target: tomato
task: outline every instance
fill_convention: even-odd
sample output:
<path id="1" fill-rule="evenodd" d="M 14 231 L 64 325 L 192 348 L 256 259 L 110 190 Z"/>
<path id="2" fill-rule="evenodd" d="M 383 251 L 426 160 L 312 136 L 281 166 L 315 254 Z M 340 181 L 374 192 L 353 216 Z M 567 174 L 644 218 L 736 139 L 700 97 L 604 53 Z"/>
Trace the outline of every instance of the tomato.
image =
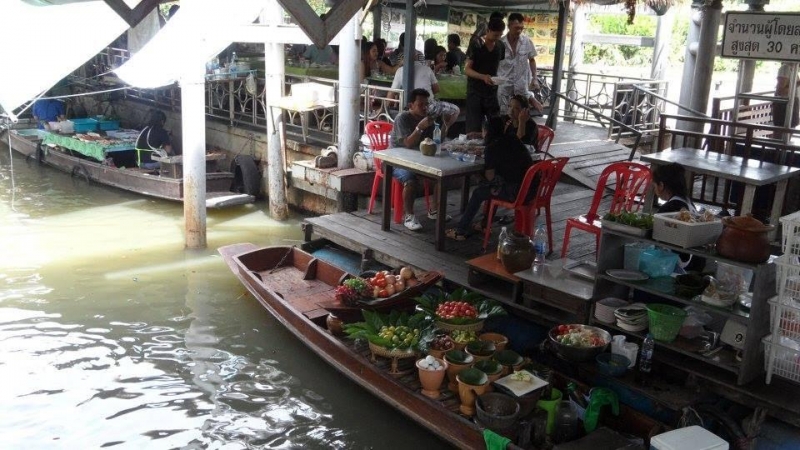
<path id="1" fill-rule="evenodd" d="M 569 327 L 565 325 L 559 325 L 557 328 L 558 335 L 559 334 L 565 334 L 569 332 Z"/>
<path id="2" fill-rule="evenodd" d="M 384 298 L 389 296 L 389 295 L 386 289 L 382 288 L 379 292 L 378 295 L 379 297 Z M 384 287 L 385 285 L 385 280 L 383 280 L 384 282 Z"/>
<path id="3" fill-rule="evenodd" d="M 378 287 L 382 289 L 386 288 L 387 284 L 387 282 L 385 278 L 379 278 L 375 277 L 378 278 L 372 282 L 373 285 Z"/>

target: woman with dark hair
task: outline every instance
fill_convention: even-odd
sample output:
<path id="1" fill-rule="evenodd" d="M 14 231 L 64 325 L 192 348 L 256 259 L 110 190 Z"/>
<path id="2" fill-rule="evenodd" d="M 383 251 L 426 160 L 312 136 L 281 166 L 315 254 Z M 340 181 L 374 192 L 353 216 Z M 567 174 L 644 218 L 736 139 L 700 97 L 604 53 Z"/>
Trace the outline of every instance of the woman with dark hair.
<path id="1" fill-rule="evenodd" d="M 448 65 L 446 57 L 447 57 L 447 50 L 442 46 L 438 46 L 436 50 L 433 69 L 436 74 L 442 73 L 446 71 Z"/>
<path id="2" fill-rule="evenodd" d="M 393 74 L 396 72 L 396 68 L 389 65 L 380 60 L 377 45 L 373 42 L 368 42 L 363 45 L 361 65 L 361 80 L 364 81 L 371 75 L 373 71 L 378 71 L 385 74 Z"/>
<path id="3" fill-rule="evenodd" d="M 150 113 L 148 124 L 140 133 L 136 141 L 137 164 L 140 168 L 151 170 L 160 168 L 160 163 L 151 160 L 151 154 L 155 152 L 162 156 L 173 154 L 169 134 L 164 128 L 166 121 L 166 115 L 162 111 L 153 109 Z"/>
<path id="4" fill-rule="evenodd" d="M 430 38 L 424 41 L 424 54 L 425 60 L 430 61 L 435 61 L 436 55 L 438 44 L 435 38 Z"/>
<path id="5" fill-rule="evenodd" d="M 678 162 L 666 165 L 660 165 L 651 169 L 654 191 L 657 197 L 666 202 L 658 208 L 658 213 L 676 212 L 685 209 L 693 213 L 697 212 L 688 196 L 688 192 L 684 169 Z"/>

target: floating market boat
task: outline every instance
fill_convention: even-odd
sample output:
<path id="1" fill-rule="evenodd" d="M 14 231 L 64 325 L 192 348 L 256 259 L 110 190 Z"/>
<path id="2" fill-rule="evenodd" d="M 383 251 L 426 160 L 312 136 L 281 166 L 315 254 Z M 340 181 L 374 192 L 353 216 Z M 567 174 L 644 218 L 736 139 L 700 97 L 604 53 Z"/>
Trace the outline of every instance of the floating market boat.
<path id="1" fill-rule="evenodd" d="M 348 377 L 445 441 L 460 448 L 472 449 L 485 447 L 482 429 L 458 413 L 459 401 L 457 396 L 449 392 L 443 392 L 439 399 L 434 400 L 422 395 L 416 369 L 400 375 L 390 375 L 391 360 L 386 358 L 373 359 L 367 342 L 336 336 L 327 329 L 326 321 L 331 313 L 319 304 L 335 301 L 336 287 L 348 276 L 346 272 L 298 248 L 283 246 L 259 248 L 252 244 L 239 244 L 219 248 L 220 253 L 233 272 L 253 296 L 293 334 L 328 363 Z"/>

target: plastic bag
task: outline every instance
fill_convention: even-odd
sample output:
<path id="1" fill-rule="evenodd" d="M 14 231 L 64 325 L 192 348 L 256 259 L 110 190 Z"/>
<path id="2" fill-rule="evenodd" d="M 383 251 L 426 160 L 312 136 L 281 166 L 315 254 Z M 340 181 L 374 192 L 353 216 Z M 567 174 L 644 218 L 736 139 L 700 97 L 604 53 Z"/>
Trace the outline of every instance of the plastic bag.
<path id="1" fill-rule="evenodd" d="M 688 339 L 692 339 L 698 337 L 704 330 L 704 326 L 712 322 L 713 321 L 713 317 L 703 310 L 694 306 L 689 306 L 683 309 L 687 312 L 687 316 L 682 326 L 679 334 Z"/>

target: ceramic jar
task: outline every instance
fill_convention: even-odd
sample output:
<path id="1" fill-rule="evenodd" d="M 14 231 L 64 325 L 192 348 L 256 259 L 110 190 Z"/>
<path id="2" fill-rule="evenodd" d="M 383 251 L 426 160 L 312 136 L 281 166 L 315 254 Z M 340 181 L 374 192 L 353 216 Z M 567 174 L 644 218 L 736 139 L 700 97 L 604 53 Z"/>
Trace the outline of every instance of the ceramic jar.
<path id="1" fill-rule="evenodd" d="M 423 368 L 420 364 L 426 359 L 421 359 L 417 361 L 416 365 L 418 369 L 419 377 L 422 388 L 422 394 L 433 399 L 437 399 L 440 395 L 440 389 L 448 366 L 447 362 L 439 358 L 435 358 L 441 366 L 439 369 L 435 370 Z"/>
<path id="2" fill-rule="evenodd" d="M 488 385 L 488 377 L 482 372 L 473 368 L 468 368 L 463 370 L 457 375 L 458 393 L 461 403 L 459 407 L 460 412 L 464 415 L 470 417 L 475 414 L 475 401 L 477 397 L 484 394 Z"/>
<path id="3" fill-rule="evenodd" d="M 446 372 L 449 383 L 448 384 L 449 391 L 458 392 L 458 383 L 456 377 L 461 370 L 471 367 L 474 363 L 474 359 L 472 356 L 457 350 L 453 350 L 445 354 L 444 361 L 446 361 L 448 365 Z"/>
<path id="4" fill-rule="evenodd" d="M 722 218 L 723 230 L 716 243 L 716 250 L 718 254 L 724 257 L 743 262 L 752 263 L 762 263 L 768 260 L 770 255 L 770 246 L 768 233 L 775 229 L 774 225 L 765 225 L 751 215 L 746 216 L 726 217 Z"/>
<path id="5" fill-rule="evenodd" d="M 507 235 L 500 244 L 499 250 L 501 263 L 507 272 L 514 273 L 531 268 L 535 255 L 535 251 L 532 243 L 529 237 L 523 234 L 513 231 Z"/>

